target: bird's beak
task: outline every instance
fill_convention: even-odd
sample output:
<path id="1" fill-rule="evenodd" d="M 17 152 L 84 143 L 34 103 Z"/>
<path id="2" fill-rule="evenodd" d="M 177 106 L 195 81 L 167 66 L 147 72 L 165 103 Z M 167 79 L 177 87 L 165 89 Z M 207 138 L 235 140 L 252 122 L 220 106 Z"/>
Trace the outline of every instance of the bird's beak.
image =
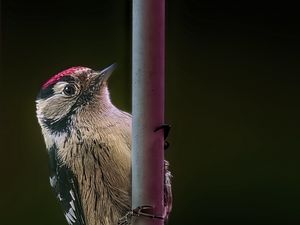
<path id="1" fill-rule="evenodd" d="M 117 64 L 115 63 L 113 64 L 99 72 L 101 77 L 103 81 L 107 81 L 112 73 L 115 69 L 117 66 Z"/>

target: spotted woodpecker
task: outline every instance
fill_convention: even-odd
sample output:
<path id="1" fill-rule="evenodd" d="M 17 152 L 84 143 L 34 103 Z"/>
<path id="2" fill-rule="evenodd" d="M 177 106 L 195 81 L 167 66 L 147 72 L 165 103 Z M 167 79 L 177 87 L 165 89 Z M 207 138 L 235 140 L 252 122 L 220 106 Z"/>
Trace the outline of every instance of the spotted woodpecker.
<path id="1" fill-rule="evenodd" d="M 131 115 L 116 108 L 111 102 L 107 85 L 109 78 L 116 65 L 111 66 L 99 72 L 85 67 L 73 67 L 59 73 L 48 80 L 41 88 L 36 100 L 37 117 L 40 124 L 49 156 L 50 166 L 50 184 L 56 195 L 63 209 L 66 220 L 71 225 L 116 225 L 118 221 L 131 211 L 131 124 L 132 120 Z M 172 196 L 170 179 L 171 175 L 167 168 L 169 163 L 165 162 L 165 211 L 163 218 L 166 222 L 172 207 Z"/>

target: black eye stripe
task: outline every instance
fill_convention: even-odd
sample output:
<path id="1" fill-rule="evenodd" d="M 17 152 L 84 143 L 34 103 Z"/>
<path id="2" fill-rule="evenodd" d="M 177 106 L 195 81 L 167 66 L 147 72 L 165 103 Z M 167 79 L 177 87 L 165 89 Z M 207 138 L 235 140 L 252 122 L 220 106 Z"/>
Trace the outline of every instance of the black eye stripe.
<path id="1" fill-rule="evenodd" d="M 70 76 L 65 76 L 63 77 L 55 83 L 54 83 L 50 85 L 46 87 L 48 88 L 42 88 L 38 94 L 37 98 L 36 98 L 37 100 L 42 99 L 46 99 L 54 95 L 53 87 L 59 82 L 64 81 L 68 83 L 70 83 L 75 82 L 75 81 L 74 77 Z"/>

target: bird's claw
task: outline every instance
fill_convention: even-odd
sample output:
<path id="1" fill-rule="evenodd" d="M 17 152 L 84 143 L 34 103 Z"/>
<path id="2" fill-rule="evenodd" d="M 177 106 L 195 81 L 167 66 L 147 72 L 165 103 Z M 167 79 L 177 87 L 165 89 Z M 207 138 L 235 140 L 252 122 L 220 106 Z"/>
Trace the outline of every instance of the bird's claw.
<path id="1" fill-rule="evenodd" d="M 144 206 L 140 206 L 126 213 L 126 215 L 120 218 L 118 222 L 118 225 L 127 225 L 131 224 L 132 218 L 133 216 L 138 217 L 142 216 L 154 219 L 164 219 L 164 217 L 162 216 L 158 216 L 150 213 L 144 212 L 142 211 L 147 210 L 152 210 L 153 208 L 152 206 L 146 205 L 142 205 Z"/>
<path id="2" fill-rule="evenodd" d="M 166 141 L 167 138 L 169 134 L 171 127 L 169 124 L 163 124 L 161 125 L 154 130 L 154 132 L 156 132 L 161 129 L 163 129 L 164 133 L 164 138 L 165 142 L 164 145 L 164 149 L 168 149 L 168 148 L 170 145 L 168 141 Z"/>

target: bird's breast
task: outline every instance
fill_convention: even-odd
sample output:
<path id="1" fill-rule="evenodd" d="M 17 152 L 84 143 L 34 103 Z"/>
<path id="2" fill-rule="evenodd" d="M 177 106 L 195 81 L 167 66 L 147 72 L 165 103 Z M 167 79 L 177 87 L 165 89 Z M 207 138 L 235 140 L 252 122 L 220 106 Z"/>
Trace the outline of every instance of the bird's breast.
<path id="1" fill-rule="evenodd" d="M 130 144 L 121 137 L 116 139 L 115 137 L 112 138 L 100 137 L 93 139 L 88 139 L 77 132 L 76 135 L 73 139 L 73 143 L 65 144 L 70 148 L 60 151 L 61 156 L 71 169 L 77 179 L 83 207 L 89 225 L 101 225 L 113 223 L 116 224 L 118 219 L 126 213 L 126 211 L 130 209 L 131 202 L 131 169 L 130 148 Z"/>

